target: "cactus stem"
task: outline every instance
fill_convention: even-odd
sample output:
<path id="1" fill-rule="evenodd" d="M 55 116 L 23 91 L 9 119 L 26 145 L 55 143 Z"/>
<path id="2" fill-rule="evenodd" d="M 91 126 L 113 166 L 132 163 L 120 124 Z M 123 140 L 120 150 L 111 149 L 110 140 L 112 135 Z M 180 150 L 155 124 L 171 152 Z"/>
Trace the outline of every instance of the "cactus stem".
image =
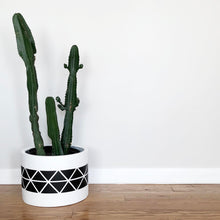
<path id="1" fill-rule="evenodd" d="M 64 152 L 64 154 L 68 154 L 70 146 L 71 146 L 72 138 L 72 131 L 73 117 L 73 113 L 78 105 L 79 104 L 79 100 L 77 97 L 77 79 L 76 75 L 78 70 L 82 68 L 83 68 L 83 64 L 79 64 L 79 56 L 78 47 L 74 44 L 71 48 L 68 61 L 68 65 L 64 63 L 64 68 L 68 69 L 69 71 L 69 75 L 67 84 L 67 88 L 65 96 L 65 105 L 61 106 L 63 105 L 60 104 L 59 108 L 66 111 L 64 121 L 64 125 L 62 133 L 61 142 L 62 147 Z"/>
<path id="2" fill-rule="evenodd" d="M 23 60 L 26 66 L 27 82 L 28 95 L 29 109 L 30 114 L 29 119 L 31 123 L 31 127 L 35 146 L 37 154 L 40 155 L 45 155 L 44 146 L 43 140 L 39 129 L 38 116 L 38 106 L 37 95 L 38 85 L 36 71 L 34 63 L 35 61 L 35 57 L 36 49 L 34 39 L 30 30 L 23 17 L 20 13 L 16 13 L 13 17 L 13 23 L 16 36 L 17 46 L 18 52 L 20 56 Z"/>
<path id="3" fill-rule="evenodd" d="M 56 111 L 55 102 L 53 98 L 54 97 L 47 97 L 45 102 L 46 106 L 47 121 L 48 131 L 48 136 L 51 138 L 52 142 L 52 151 L 53 155 L 63 155 L 63 151 L 61 146 L 59 129 L 57 120 L 57 116 Z"/>

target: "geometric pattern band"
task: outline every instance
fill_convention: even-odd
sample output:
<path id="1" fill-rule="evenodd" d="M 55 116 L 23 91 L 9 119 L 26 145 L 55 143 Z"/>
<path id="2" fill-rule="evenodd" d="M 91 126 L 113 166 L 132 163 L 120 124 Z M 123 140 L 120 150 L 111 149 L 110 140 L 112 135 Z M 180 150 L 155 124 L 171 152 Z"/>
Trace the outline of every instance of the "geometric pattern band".
<path id="1" fill-rule="evenodd" d="M 86 165 L 81 167 L 73 169 L 62 170 L 54 171 L 47 171 L 43 170 L 43 171 L 28 169 L 21 166 L 21 173 L 22 177 L 21 182 L 22 188 L 26 189 L 28 191 L 36 193 L 62 193 L 74 191 L 82 188 L 88 185 L 88 165 Z"/>

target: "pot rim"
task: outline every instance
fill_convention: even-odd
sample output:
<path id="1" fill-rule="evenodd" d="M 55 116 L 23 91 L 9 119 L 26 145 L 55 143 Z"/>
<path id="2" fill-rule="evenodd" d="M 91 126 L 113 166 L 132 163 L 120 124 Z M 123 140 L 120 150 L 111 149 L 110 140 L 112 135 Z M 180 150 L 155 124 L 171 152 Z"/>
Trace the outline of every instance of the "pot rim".
<path id="1" fill-rule="evenodd" d="M 44 155 L 38 155 L 32 154 L 25 152 L 28 150 L 36 148 L 34 147 L 30 148 L 26 148 L 21 151 L 22 155 L 26 156 L 41 157 L 46 158 L 44 157 L 51 158 L 56 158 L 65 157 L 65 158 L 67 157 L 76 156 L 83 153 L 87 153 L 88 152 L 88 148 L 81 147 L 75 146 L 71 146 L 71 148 L 75 148 L 80 150 L 80 152 L 71 154 L 61 155 L 52 155 L 48 156 Z M 50 144 L 49 146 L 51 146 Z M 47 147 L 46 145 L 45 147 Z"/>

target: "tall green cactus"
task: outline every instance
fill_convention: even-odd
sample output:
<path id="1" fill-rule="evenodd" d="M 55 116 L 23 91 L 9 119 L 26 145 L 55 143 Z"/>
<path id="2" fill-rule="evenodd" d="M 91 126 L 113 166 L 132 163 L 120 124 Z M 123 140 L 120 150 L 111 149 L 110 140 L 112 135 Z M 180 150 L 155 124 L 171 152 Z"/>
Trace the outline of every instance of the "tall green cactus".
<path id="1" fill-rule="evenodd" d="M 83 68 L 83 64 L 79 64 L 79 55 L 78 48 L 75 44 L 71 48 L 68 61 L 68 65 L 64 63 L 64 68 L 68 69 L 69 74 L 66 93 L 65 98 L 65 102 L 63 105 L 59 97 L 55 97 L 58 103 L 58 107 L 63 111 L 64 110 L 66 111 L 64 121 L 64 125 L 60 142 L 60 138 L 59 129 L 58 127 L 56 111 L 54 99 L 51 97 L 47 97 L 46 102 L 47 121 L 48 127 L 48 134 L 52 141 L 52 151 L 53 155 L 57 155 L 68 154 L 71 145 L 72 139 L 72 135 L 73 113 L 78 105 L 80 100 L 77 97 L 77 79 L 76 75 L 79 69 Z M 38 111 L 37 95 L 38 85 L 36 71 L 34 63 L 36 50 L 35 43 L 31 32 L 22 15 L 16 12 L 13 17 L 13 23 L 16 36 L 18 52 L 24 62 L 26 67 L 27 77 L 27 81 L 29 108 L 30 115 L 29 119 L 31 124 L 35 147 L 38 155 L 45 155 L 43 139 L 39 130 L 39 126 L 38 122 L 39 118 L 37 113 Z"/>
<path id="2" fill-rule="evenodd" d="M 70 146 L 71 146 L 72 138 L 72 131 L 73 117 L 73 113 L 78 105 L 79 104 L 79 100 L 77 97 L 77 77 L 76 75 L 79 69 L 83 68 L 83 64 L 79 64 L 79 54 L 78 47 L 74 44 L 71 48 L 68 61 L 68 65 L 64 63 L 64 68 L 68 69 L 69 73 L 69 74 L 66 93 L 65 98 L 65 102 L 63 105 L 60 99 L 60 97 L 56 97 L 57 102 L 59 103 L 58 106 L 62 111 L 64 110 L 66 111 L 64 121 L 64 125 L 62 133 L 61 142 L 62 147 L 64 152 L 64 154 L 68 154 Z"/>
<path id="3" fill-rule="evenodd" d="M 20 55 L 24 62 L 26 67 L 27 79 L 28 96 L 30 117 L 29 118 L 31 125 L 33 136 L 34 142 L 36 149 L 38 155 L 45 155 L 45 152 L 43 148 L 44 146 L 43 140 L 40 133 L 39 128 L 38 120 L 39 118 L 37 113 L 38 109 L 37 95 L 38 85 L 36 71 L 34 63 L 35 61 L 35 57 L 36 49 L 34 40 L 31 32 L 22 15 L 18 13 L 16 13 L 13 17 L 13 23 L 16 36 L 18 53 Z"/>
<path id="4" fill-rule="evenodd" d="M 52 154 L 55 155 L 63 155 L 63 151 L 61 146 L 59 129 L 57 119 L 56 109 L 55 102 L 53 97 L 47 97 L 45 102 L 46 106 L 47 121 L 48 131 L 48 136 L 51 138 L 52 142 Z"/>

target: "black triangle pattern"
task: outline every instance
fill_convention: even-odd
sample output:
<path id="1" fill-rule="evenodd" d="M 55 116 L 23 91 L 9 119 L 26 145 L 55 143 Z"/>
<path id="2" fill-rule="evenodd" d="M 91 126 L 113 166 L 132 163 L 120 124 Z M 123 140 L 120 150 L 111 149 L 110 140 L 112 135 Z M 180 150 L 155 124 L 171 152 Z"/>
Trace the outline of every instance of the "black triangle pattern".
<path id="1" fill-rule="evenodd" d="M 48 183 L 44 189 L 43 189 L 42 193 L 57 193 L 57 191 Z"/>
<path id="2" fill-rule="evenodd" d="M 45 179 L 39 171 L 34 175 L 33 180 L 46 181 Z"/>
<path id="3" fill-rule="evenodd" d="M 26 190 L 29 191 L 33 192 L 37 192 L 35 188 L 32 183 L 33 182 L 30 182 L 27 187 Z"/>
<path id="4" fill-rule="evenodd" d="M 21 181 L 22 188 L 23 188 L 28 191 L 36 193 L 62 193 L 74 191 L 82 188 L 88 185 L 88 165 L 86 165 L 81 167 L 73 169 L 62 170 L 58 171 L 45 171 L 47 170 L 39 171 L 31 169 L 27 169 L 23 167 L 21 167 L 22 180 Z"/>
<path id="5" fill-rule="evenodd" d="M 22 188 L 24 188 L 25 189 L 27 185 L 29 182 L 29 181 L 23 178 L 22 179 Z"/>
<path id="6" fill-rule="evenodd" d="M 28 174 L 27 176 L 27 172 L 24 168 L 23 175 L 23 177 L 27 179 L 29 179 Z"/>
<path id="7" fill-rule="evenodd" d="M 68 184 L 66 185 L 62 192 L 67 192 L 74 191 L 74 189 L 70 183 L 66 183 Z"/>
<path id="8" fill-rule="evenodd" d="M 79 189 L 78 188 L 82 180 L 82 178 L 80 178 L 70 181 L 75 188 L 75 189 Z"/>
<path id="9" fill-rule="evenodd" d="M 86 165 L 86 169 L 85 174 L 88 174 L 88 165 Z"/>
<path id="10" fill-rule="evenodd" d="M 67 182 L 66 181 L 64 182 L 51 182 L 51 186 L 52 185 L 60 192 L 63 188 L 64 186 Z"/>
<path id="11" fill-rule="evenodd" d="M 46 179 L 49 180 L 53 175 L 56 171 L 41 171 L 41 172 Z"/>
<path id="12" fill-rule="evenodd" d="M 36 172 L 36 170 L 28 169 L 26 169 L 27 172 L 30 178 L 34 177 L 33 176 Z"/>
<path id="13" fill-rule="evenodd" d="M 81 177 L 82 175 L 82 174 L 77 168 L 76 170 L 71 178 L 71 179 L 75 179 Z"/>
<path id="14" fill-rule="evenodd" d="M 80 185 L 78 189 L 80 189 L 86 186 L 87 184 L 87 183 L 85 179 L 86 178 L 84 178 Z"/>
<path id="15" fill-rule="evenodd" d="M 84 166 L 79 168 L 79 169 L 84 175 L 86 173 L 87 169 L 87 165 Z"/>
<path id="16" fill-rule="evenodd" d="M 54 181 L 65 180 L 65 179 L 62 174 L 58 171 L 51 180 L 52 181 Z"/>
<path id="17" fill-rule="evenodd" d="M 74 172 L 76 170 L 74 169 L 70 169 L 66 170 L 61 170 L 61 171 L 65 176 L 67 179 L 71 179 L 70 178 Z"/>
<path id="18" fill-rule="evenodd" d="M 38 182 L 34 181 L 31 183 L 33 183 L 36 188 L 37 188 L 38 192 L 40 192 L 46 184 L 46 182 Z"/>
<path id="19" fill-rule="evenodd" d="M 88 184 L 88 173 L 85 177 L 85 178 Z"/>

